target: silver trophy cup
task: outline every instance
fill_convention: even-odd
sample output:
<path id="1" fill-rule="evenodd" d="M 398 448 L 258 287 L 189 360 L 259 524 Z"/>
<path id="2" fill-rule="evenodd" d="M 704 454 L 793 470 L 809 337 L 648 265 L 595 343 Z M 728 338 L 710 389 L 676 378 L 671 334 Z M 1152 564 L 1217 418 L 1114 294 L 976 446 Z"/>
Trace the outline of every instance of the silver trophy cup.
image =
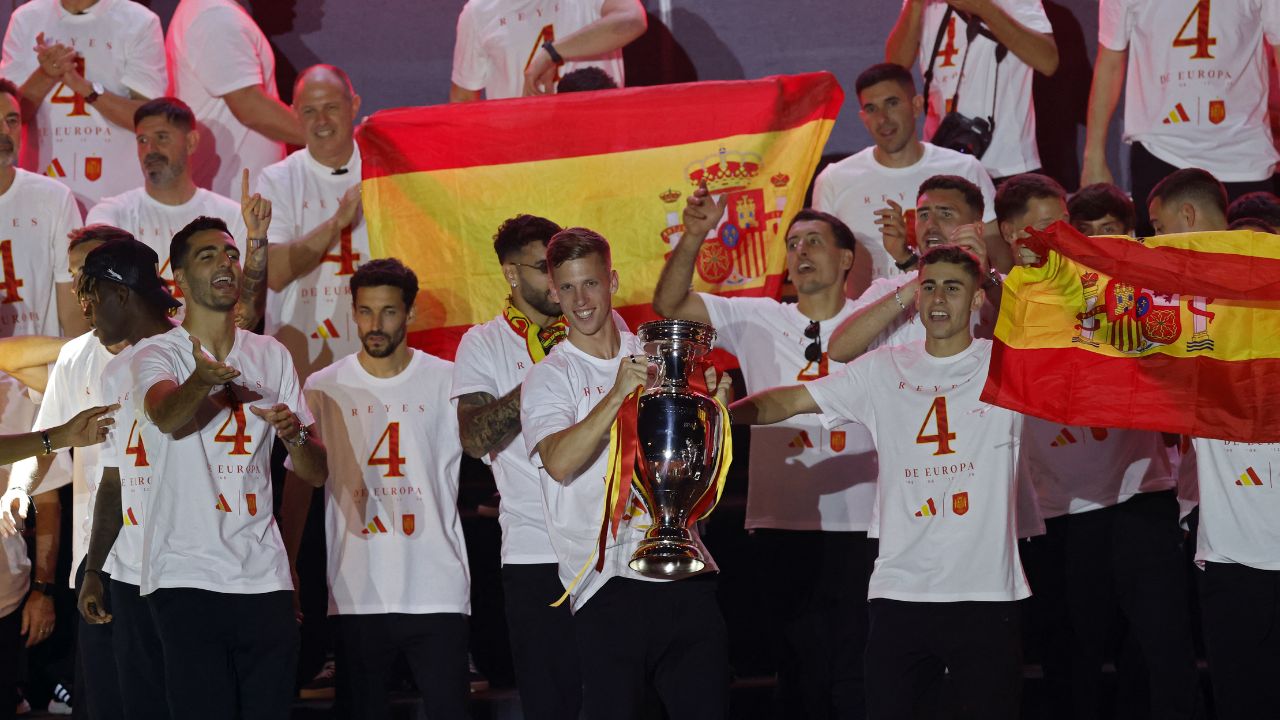
<path id="1" fill-rule="evenodd" d="M 638 330 L 651 364 L 656 366 L 656 384 L 644 391 L 639 400 L 636 425 L 639 446 L 635 482 L 653 523 L 630 561 L 630 568 L 647 576 L 674 579 L 701 572 L 706 564 L 689 528 L 700 518 L 692 517 L 705 495 L 713 490 L 725 434 L 730 429 L 723 426 L 719 408 L 711 396 L 690 387 L 689 374 L 698 370 L 698 361 L 710 352 L 716 331 L 707 324 L 676 319 L 644 323 Z"/>

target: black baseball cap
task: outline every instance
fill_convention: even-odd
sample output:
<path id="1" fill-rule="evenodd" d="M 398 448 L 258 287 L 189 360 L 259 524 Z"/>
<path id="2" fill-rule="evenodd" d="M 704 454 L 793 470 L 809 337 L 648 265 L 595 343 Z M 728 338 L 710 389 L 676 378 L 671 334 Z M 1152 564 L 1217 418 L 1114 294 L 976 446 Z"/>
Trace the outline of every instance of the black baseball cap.
<path id="1" fill-rule="evenodd" d="M 133 237 L 108 240 L 91 251 L 85 258 L 82 274 L 121 284 L 140 294 L 148 303 L 168 309 L 181 307 L 182 303 L 174 298 L 158 273 L 158 254 L 151 248 Z"/>

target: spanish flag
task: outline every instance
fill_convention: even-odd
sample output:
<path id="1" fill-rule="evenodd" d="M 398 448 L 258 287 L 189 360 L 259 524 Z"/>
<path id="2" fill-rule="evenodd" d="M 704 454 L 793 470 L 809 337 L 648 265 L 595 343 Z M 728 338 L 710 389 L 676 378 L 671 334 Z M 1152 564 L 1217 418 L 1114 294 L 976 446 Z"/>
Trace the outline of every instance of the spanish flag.
<path id="1" fill-rule="evenodd" d="M 422 289 L 409 342 L 438 355 L 452 357 L 458 339 L 470 325 L 493 318 L 508 293 L 491 241 L 502 221 L 524 212 L 544 216 L 563 226 L 586 226 L 609 239 L 622 284 L 613 304 L 632 325 L 653 318 L 648 306 L 665 258 L 682 233 L 681 214 L 686 196 L 703 180 L 714 194 L 728 193 L 726 216 L 699 254 L 694 288 L 723 294 L 778 295 L 784 268 L 786 221 L 803 207 L 804 195 L 844 95 L 829 72 L 746 81 L 696 83 L 380 111 L 369 118 L 356 132 L 363 163 L 363 205 L 374 256 L 399 258 L 417 272 Z"/>
<path id="2" fill-rule="evenodd" d="M 1280 236 L 1246 231 L 1189 233 L 1136 240 L 1125 237 L 1086 237 L 1060 221 L 1026 242 L 1046 260 L 1041 266 L 1015 268 L 1006 281 L 996 330 L 993 361 L 983 400 L 1066 425 L 1137 428 L 1244 442 L 1280 442 L 1280 251 Z"/>

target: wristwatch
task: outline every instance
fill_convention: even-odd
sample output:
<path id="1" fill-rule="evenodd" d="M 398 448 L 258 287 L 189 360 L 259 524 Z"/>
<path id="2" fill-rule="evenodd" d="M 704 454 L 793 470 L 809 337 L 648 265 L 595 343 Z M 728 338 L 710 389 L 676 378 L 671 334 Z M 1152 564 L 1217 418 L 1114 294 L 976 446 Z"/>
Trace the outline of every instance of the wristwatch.
<path id="1" fill-rule="evenodd" d="M 52 597 L 54 587 L 53 583 L 44 582 L 36 580 L 32 580 L 30 583 L 30 589 L 37 591 L 47 596 Z"/>
<path id="2" fill-rule="evenodd" d="M 986 283 L 989 287 L 997 288 L 1001 287 L 1003 283 L 1003 279 L 998 271 L 993 267 L 988 269 Z"/>
<path id="3" fill-rule="evenodd" d="M 912 252 L 909 257 L 909 258 L 901 262 L 895 262 L 895 266 L 901 271 L 906 271 L 915 266 L 919 260 L 919 256 Z"/>
<path id="4" fill-rule="evenodd" d="M 564 66 L 565 60 L 555 48 L 551 41 L 547 41 L 543 43 L 542 47 L 548 54 L 550 58 L 556 66 Z"/>
<path id="5" fill-rule="evenodd" d="M 95 103 L 106 90 L 104 86 L 101 83 L 95 82 L 91 84 L 92 90 L 90 94 L 86 95 L 84 99 L 86 103 L 91 104 Z"/>

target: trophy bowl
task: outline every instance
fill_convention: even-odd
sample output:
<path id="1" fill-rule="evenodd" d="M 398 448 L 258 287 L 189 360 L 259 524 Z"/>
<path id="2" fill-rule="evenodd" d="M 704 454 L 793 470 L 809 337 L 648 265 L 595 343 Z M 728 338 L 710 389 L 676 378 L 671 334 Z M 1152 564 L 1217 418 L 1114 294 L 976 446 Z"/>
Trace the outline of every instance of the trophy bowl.
<path id="1" fill-rule="evenodd" d="M 639 445 L 634 484 L 653 522 L 629 562 L 630 568 L 646 576 L 673 580 L 703 571 L 706 563 L 692 534 L 703 497 L 714 490 L 725 433 L 719 406 L 701 387 L 701 382 L 691 384 L 690 375 L 701 370 L 700 362 L 711 350 L 716 331 L 708 324 L 678 320 L 662 320 L 642 324 L 638 331 L 650 364 L 656 367 L 656 383 L 644 391 L 638 401 L 636 428 Z"/>

